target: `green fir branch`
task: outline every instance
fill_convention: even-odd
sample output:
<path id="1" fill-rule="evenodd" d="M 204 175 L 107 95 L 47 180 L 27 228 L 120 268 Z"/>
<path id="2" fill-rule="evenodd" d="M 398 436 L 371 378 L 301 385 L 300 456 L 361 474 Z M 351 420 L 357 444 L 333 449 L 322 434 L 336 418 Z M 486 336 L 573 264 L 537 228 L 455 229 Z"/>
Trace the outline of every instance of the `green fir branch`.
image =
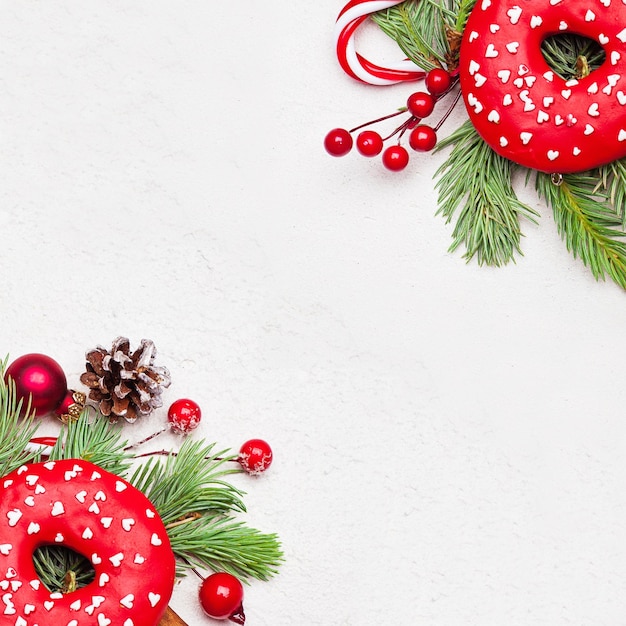
<path id="1" fill-rule="evenodd" d="M 521 254 L 520 243 L 521 236 L 520 217 L 525 217 L 533 222 L 538 214 L 517 199 L 511 181 L 514 163 L 498 155 L 484 142 L 469 120 L 447 138 L 440 142 L 438 149 L 454 146 L 447 160 L 436 172 L 439 208 L 437 213 L 443 215 L 449 223 L 456 214 L 456 224 L 452 235 L 453 241 L 449 251 L 454 251 L 463 243 L 466 249 L 465 257 L 468 261 L 475 257 L 480 265 L 500 266 L 513 260 L 516 252 Z"/>
<path id="2" fill-rule="evenodd" d="M 598 168 L 598 174 L 599 180 L 594 191 L 604 189 L 610 203 L 615 210 L 616 214 L 620 218 L 622 228 L 626 230 L 626 159 L 620 159 Z"/>
<path id="3" fill-rule="evenodd" d="M 90 420 L 90 409 L 86 407 L 78 420 L 71 421 L 61 429 L 57 441 L 50 454 L 50 460 L 57 460 L 71 458 L 81 459 L 91 462 L 116 475 L 124 475 L 131 465 L 133 455 L 125 450 L 127 442 L 121 440 L 121 427 L 113 424 L 106 418 L 98 414 Z"/>
<path id="4" fill-rule="evenodd" d="M 240 469 L 229 469 L 224 466 L 237 458 L 233 455 L 228 455 L 225 451 L 213 452 L 214 444 L 207 445 L 204 441 L 195 442 L 189 439 L 184 441 L 178 454 L 169 453 L 165 460 L 152 457 L 144 465 L 137 468 L 129 481 L 150 499 L 166 526 L 186 517 L 191 513 L 199 513 L 234 510 L 245 511 L 245 507 L 241 498 L 243 493 L 222 479 L 225 475 L 240 473 Z"/>
<path id="5" fill-rule="evenodd" d="M 601 66 L 606 57 L 605 52 L 598 42 L 588 38 L 571 33 L 562 33 L 545 38 L 541 45 L 541 50 L 545 60 L 554 71 L 565 80 L 582 77 Z"/>
<path id="6" fill-rule="evenodd" d="M 381 29 L 384 33 L 397 42 L 402 51 L 418 66 L 427 71 L 438 66 L 446 65 L 449 57 L 450 49 L 445 27 L 452 28 L 457 20 L 456 2 L 448 0 L 437 2 L 433 0 L 408 0 L 395 6 L 372 15 L 372 19 Z"/>
<path id="7" fill-rule="evenodd" d="M 569 251 L 589 268 L 596 279 L 604 279 L 608 276 L 626 290 L 626 243 L 622 240 L 626 234 L 621 230 L 623 226 L 623 218 L 610 203 L 605 191 L 598 190 L 596 177 L 587 174 L 565 175 L 560 185 L 554 184 L 549 174 L 538 173 L 536 181 L 537 191 L 552 208 L 557 228 Z"/>
<path id="8" fill-rule="evenodd" d="M 275 574 L 283 559 L 283 555 L 277 535 L 263 533 L 229 517 L 217 516 L 209 517 L 205 516 L 171 528 L 168 532 L 174 553 L 185 563 L 192 567 L 207 567 L 215 571 L 225 571 L 244 579 L 251 577 L 265 581 Z"/>

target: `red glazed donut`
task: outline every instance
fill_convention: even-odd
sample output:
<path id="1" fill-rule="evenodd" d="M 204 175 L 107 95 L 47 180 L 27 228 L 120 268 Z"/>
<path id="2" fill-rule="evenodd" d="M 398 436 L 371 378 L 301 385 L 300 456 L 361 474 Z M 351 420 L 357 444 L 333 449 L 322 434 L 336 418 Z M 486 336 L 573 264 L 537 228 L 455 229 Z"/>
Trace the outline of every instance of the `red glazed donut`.
<path id="1" fill-rule="evenodd" d="M 563 173 L 584 171 L 626 156 L 626 4 L 620 0 L 478 0 L 464 30 L 460 56 L 460 84 L 471 121 L 485 141 L 499 154 L 521 165 L 549 173 Z M 595 40 L 606 52 L 606 62 L 584 79 L 565 81 L 550 69 L 541 52 L 541 42 L 550 35 L 572 33 Z"/>
<path id="2" fill-rule="evenodd" d="M 25 465 L 0 480 L 0 624 L 14 626 L 156 626 L 165 612 L 172 593 L 175 574 L 175 561 L 165 527 L 149 500 L 129 483 L 93 464 L 82 460 L 64 460 Z M 95 580 L 83 587 L 67 594 L 49 592 L 38 578 L 33 562 L 33 553 L 41 545 L 65 545 L 88 558 L 95 569 Z"/>

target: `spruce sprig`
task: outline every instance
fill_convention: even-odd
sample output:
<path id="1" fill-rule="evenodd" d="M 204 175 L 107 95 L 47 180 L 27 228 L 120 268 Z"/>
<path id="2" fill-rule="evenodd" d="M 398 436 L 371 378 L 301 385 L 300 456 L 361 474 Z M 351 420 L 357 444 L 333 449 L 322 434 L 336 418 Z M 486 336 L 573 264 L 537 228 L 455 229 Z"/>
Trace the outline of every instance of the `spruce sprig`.
<path id="1" fill-rule="evenodd" d="M 481 138 L 471 123 L 467 122 L 440 143 L 437 149 L 441 150 L 452 144 L 453 148 L 447 160 L 436 172 L 439 208 L 437 213 L 443 215 L 449 223 L 458 211 L 450 252 L 464 244 L 466 251 L 464 256 L 468 261 L 476 257 L 479 264 L 499 266 L 514 260 L 514 253 L 521 253 L 520 243 L 521 235 L 520 218 L 524 217 L 534 222 L 537 213 L 518 199 L 513 189 L 511 180 L 514 164 L 495 153 Z"/>
<path id="2" fill-rule="evenodd" d="M 549 175 L 538 172 L 536 182 L 537 191 L 552 208 L 556 225 L 559 233 L 564 240 L 568 249 L 575 257 L 579 257 L 590 269 L 596 279 L 604 279 L 607 275 L 626 290 L 626 244 L 623 240 L 626 234 L 621 229 L 623 225 L 623 218 L 611 203 L 605 191 L 598 189 L 596 177 L 589 175 L 565 175 L 560 185 L 555 185 Z"/>
<path id="3" fill-rule="evenodd" d="M 455 24 L 457 16 L 455 0 L 444 0 L 440 2 L 433 0 L 409 0 L 388 9 L 373 14 L 372 18 L 385 34 L 395 40 L 403 52 L 418 66 L 425 70 L 446 64 L 450 50 L 449 44 L 446 33 L 446 25 L 449 29 Z"/>
<path id="4" fill-rule="evenodd" d="M 168 454 L 165 459 L 152 457 L 145 463 L 137 468 L 129 481 L 147 496 L 152 502 L 166 526 L 186 518 L 190 512 L 202 514 L 208 512 L 237 510 L 246 511 L 242 498 L 243 493 L 231 484 L 222 479 L 229 474 L 239 473 L 239 469 L 228 468 L 227 464 L 237 458 L 226 451 L 214 452 L 214 444 L 208 445 L 201 441 L 185 440 L 177 454 Z"/>
<path id="5" fill-rule="evenodd" d="M 602 188 L 606 191 L 610 204 L 614 207 L 616 214 L 620 217 L 622 228 L 626 229 L 626 159 L 620 159 L 612 162 L 599 168 L 598 173 L 599 180 L 594 192 Z"/>
<path id="6" fill-rule="evenodd" d="M 91 409 L 87 408 L 82 412 L 80 419 L 70 422 L 61 429 L 56 443 L 50 453 L 50 460 L 57 460 L 71 458 L 80 458 L 95 464 L 112 473 L 122 476 L 130 468 L 132 461 L 132 454 L 126 451 L 127 442 L 121 440 L 121 429 L 119 425 L 113 424 L 106 418 L 97 413 L 92 418 Z"/>
<path id="7" fill-rule="evenodd" d="M 273 534 L 264 533 L 249 527 L 229 516 L 212 515 L 198 518 L 171 528 L 168 532 L 174 553 L 181 558 L 183 563 L 193 566 L 208 567 L 214 570 L 223 570 L 244 579 L 252 577 L 265 581 L 277 573 L 277 569 L 284 559 L 277 536 Z"/>

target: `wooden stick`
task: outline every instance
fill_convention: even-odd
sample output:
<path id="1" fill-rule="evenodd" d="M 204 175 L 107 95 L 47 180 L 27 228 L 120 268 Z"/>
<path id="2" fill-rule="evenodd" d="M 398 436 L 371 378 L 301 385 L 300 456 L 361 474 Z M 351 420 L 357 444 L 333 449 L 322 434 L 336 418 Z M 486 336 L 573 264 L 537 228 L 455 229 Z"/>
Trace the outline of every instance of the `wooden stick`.
<path id="1" fill-rule="evenodd" d="M 166 612 L 158 626 L 190 626 L 185 622 L 184 622 L 169 606 Z"/>

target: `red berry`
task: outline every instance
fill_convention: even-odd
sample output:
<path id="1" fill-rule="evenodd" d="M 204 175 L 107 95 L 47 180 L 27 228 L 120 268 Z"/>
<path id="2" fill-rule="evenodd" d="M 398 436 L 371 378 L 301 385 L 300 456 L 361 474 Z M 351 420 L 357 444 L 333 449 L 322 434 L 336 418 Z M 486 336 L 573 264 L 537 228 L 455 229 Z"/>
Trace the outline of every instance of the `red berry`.
<path id="1" fill-rule="evenodd" d="M 266 470 L 271 465 L 273 458 L 273 454 L 271 448 L 267 442 L 261 439 L 252 439 L 245 442 L 240 449 L 238 460 L 243 469 L 250 474 L 258 474 Z"/>
<path id="2" fill-rule="evenodd" d="M 356 146 L 359 153 L 367 157 L 372 157 L 378 155 L 382 151 L 383 145 L 383 139 L 377 132 L 370 130 L 365 130 L 358 135 L 356 141 Z"/>
<path id="3" fill-rule="evenodd" d="M 220 572 L 209 576 L 202 582 L 199 592 L 199 601 L 205 613 L 211 618 L 219 620 L 231 619 L 236 615 L 243 618 L 243 610 L 242 606 L 243 596 L 243 587 L 240 581 L 234 576 L 228 573 Z M 232 619 L 242 625 L 245 622 Z"/>
<path id="4" fill-rule="evenodd" d="M 432 95 L 426 92 L 416 92 L 411 94 L 407 100 L 407 107 L 412 115 L 421 119 L 427 117 L 432 113 L 435 104 L 435 100 Z"/>
<path id="5" fill-rule="evenodd" d="M 451 84 L 451 78 L 448 72 L 441 68 L 434 68 L 428 72 L 425 78 L 425 84 L 428 90 L 434 97 L 442 94 L 448 90 Z"/>
<path id="6" fill-rule="evenodd" d="M 409 157 L 408 151 L 403 147 L 399 145 L 394 145 L 387 148 L 383 153 L 382 159 L 385 167 L 390 170 L 395 171 L 399 171 L 404 169 L 408 165 Z"/>
<path id="7" fill-rule="evenodd" d="M 409 143 L 412 148 L 417 151 L 430 151 L 435 147 L 437 140 L 436 132 L 432 127 L 425 125 L 419 125 L 411 131 L 409 138 Z"/>
<path id="8" fill-rule="evenodd" d="M 178 433 L 186 434 L 193 430 L 199 425 L 201 418 L 201 410 L 198 404 L 192 400 L 183 398 L 175 401 L 168 409 L 168 422 L 170 423 L 172 430 Z"/>
<path id="9" fill-rule="evenodd" d="M 325 149 L 330 155 L 338 157 L 348 154 L 352 148 L 353 144 L 353 139 L 351 135 L 347 130 L 341 128 L 337 128 L 330 131 L 326 136 L 324 142 Z"/>

